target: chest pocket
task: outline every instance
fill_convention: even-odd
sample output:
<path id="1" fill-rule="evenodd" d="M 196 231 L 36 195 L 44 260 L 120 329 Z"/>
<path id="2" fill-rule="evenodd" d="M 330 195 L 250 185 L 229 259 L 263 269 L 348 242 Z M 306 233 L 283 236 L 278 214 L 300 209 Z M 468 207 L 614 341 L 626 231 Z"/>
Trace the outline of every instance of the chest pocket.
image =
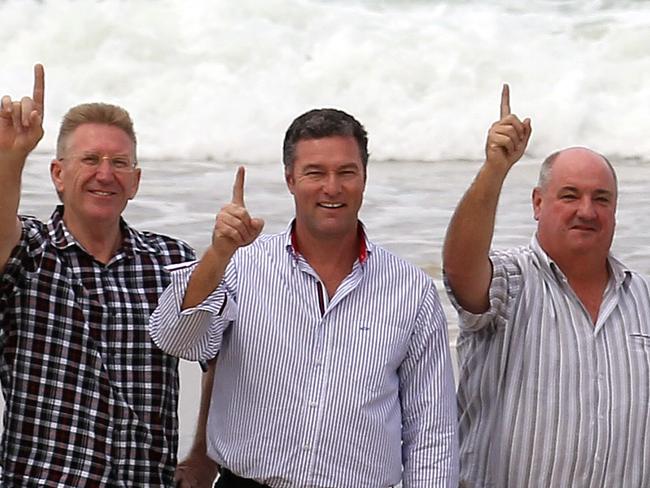
<path id="1" fill-rule="evenodd" d="M 650 335 L 647 335 L 638 333 L 628 334 L 628 341 L 631 351 L 637 353 L 644 354 L 650 358 Z"/>
<path id="2" fill-rule="evenodd" d="M 408 344 L 409 331 L 389 324 L 368 323 L 368 324 L 355 325 L 356 329 L 352 333 L 348 354 L 352 376 L 356 382 L 371 392 L 377 392 L 383 389 L 396 389 L 398 385 L 397 371 L 405 356 Z"/>

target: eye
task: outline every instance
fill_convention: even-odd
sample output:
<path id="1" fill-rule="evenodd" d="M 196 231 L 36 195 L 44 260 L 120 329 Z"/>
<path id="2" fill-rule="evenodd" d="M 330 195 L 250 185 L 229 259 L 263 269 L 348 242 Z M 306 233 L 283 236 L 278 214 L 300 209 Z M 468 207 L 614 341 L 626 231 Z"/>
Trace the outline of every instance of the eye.
<path id="1" fill-rule="evenodd" d="M 98 165 L 100 160 L 99 156 L 94 154 L 87 154 L 82 157 L 81 161 L 82 163 L 87 165 L 94 166 Z"/>
<path id="2" fill-rule="evenodd" d="M 577 198 L 576 195 L 572 194 L 563 194 L 565 195 L 560 195 L 560 199 L 562 200 L 569 201 L 575 200 Z"/>
<path id="3" fill-rule="evenodd" d="M 128 159 L 124 158 L 115 158 L 113 159 L 112 160 L 112 164 L 114 168 L 119 169 L 125 169 L 129 167 L 130 166 L 130 162 Z"/>

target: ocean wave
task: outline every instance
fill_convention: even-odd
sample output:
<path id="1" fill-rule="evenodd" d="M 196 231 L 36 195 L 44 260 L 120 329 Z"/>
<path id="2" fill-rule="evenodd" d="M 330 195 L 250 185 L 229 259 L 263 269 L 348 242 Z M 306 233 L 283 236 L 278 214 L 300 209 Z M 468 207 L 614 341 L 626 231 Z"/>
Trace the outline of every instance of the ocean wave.
<path id="1" fill-rule="evenodd" d="M 560 147 L 583 144 L 617 157 L 650 159 L 649 117 L 650 95 L 650 3 L 638 1 L 547 1 L 515 2 L 387 0 L 383 1 L 250 0 L 142 1 L 7 0 L 0 2 L 2 61 L 0 92 L 22 97 L 31 87 L 31 64 L 42 61 L 46 67 L 46 135 L 38 150 L 52 151 L 59 121 L 68 107 L 84 101 L 99 100 L 121 104 L 130 110 L 136 123 L 141 157 L 164 159 L 213 159 L 221 161 L 265 162 L 279 160 L 283 132 L 295 116 L 313 107 L 335 106 L 353 113 L 368 127 L 372 157 L 384 160 L 416 160 L 481 159 L 486 131 L 498 114 L 500 86 L 505 81 L 511 83 L 513 112 L 532 118 L 534 130 L 528 153 L 538 158 Z"/>

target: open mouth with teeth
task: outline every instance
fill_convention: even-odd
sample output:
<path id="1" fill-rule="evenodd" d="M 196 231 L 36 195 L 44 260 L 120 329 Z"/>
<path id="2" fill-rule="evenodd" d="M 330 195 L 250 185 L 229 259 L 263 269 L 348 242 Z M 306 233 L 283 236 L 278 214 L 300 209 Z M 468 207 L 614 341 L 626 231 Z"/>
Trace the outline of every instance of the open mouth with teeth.
<path id="1" fill-rule="evenodd" d="M 97 190 L 90 190 L 90 193 L 94 195 L 99 196 L 106 197 L 111 196 L 115 194 L 114 192 L 105 191 Z"/>
<path id="2" fill-rule="evenodd" d="M 324 208 L 331 209 L 335 209 L 344 207 L 344 204 L 342 203 L 326 203 L 322 202 L 324 203 L 319 203 L 318 205 Z"/>

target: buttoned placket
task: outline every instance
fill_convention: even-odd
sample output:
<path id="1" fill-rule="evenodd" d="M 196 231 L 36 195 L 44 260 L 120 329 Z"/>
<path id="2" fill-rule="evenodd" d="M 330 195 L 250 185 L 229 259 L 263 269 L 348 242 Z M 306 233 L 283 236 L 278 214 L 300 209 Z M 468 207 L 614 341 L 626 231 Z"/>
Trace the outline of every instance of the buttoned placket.
<path id="1" fill-rule="evenodd" d="M 315 302 L 315 307 L 310 307 L 311 311 L 316 309 L 320 315 L 315 325 L 314 339 L 311 354 L 312 361 L 306 400 L 303 410 L 305 412 L 303 437 L 301 447 L 303 454 L 302 466 L 307 466 L 307 477 L 308 483 L 313 483 L 316 467 L 316 451 L 323 426 L 324 414 L 323 405 L 324 399 L 327 394 L 330 369 L 327 364 L 331 359 L 329 355 L 330 348 L 328 346 L 332 339 L 333 329 L 330 319 L 332 310 L 359 285 L 363 276 L 362 266 L 357 259 L 354 264 L 350 274 L 343 280 L 330 300 L 325 286 L 318 275 L 302 256 L 296 255 L 294 265 L 294 270 L 304 275 L 303 278 L 313 280 L 315 292 L 311 300 Z"/>

